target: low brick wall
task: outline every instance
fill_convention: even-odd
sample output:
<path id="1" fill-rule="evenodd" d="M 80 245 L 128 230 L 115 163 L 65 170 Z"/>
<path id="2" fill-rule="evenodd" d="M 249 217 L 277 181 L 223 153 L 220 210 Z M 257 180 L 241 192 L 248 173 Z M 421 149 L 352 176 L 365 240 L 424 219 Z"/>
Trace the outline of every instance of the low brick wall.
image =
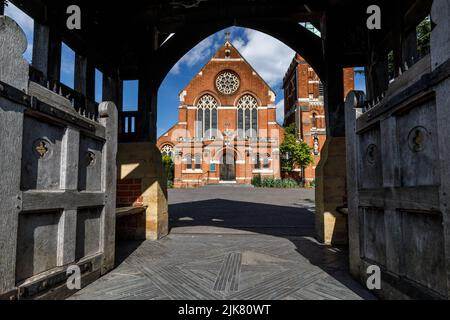
<path id="1" fill-rule="evenodd" d="M 122 180 L 118 180 L 117 185 L 117 207 L 136 207 L 143 206 L 142 185 L 142 179 L 126 179 Z"/>

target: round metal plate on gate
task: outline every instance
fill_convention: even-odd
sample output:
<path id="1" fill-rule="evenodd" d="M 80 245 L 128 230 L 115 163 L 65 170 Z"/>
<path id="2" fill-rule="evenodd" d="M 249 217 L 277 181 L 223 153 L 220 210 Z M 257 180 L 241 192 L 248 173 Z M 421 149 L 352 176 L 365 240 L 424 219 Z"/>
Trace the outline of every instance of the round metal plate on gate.
<path id="1" fill-rule="evenodd" d="M 378 152 L 378 148 L 375 144 L 371 144 L 367 147 L 366 154 L 366 159 L 368 163 L 372 165 L 376 163 L 376 160 Z"/>
<path id="2" fill-rule="evenodd" d="M 34 153 L 39 159 L 43 159 L 49 156 L 49 155 L 51 151 L 51 143 L 45 139 L 37 139 L 33 144 L 33 149 Z"/>
<path id="3" fill-rule="evenodd" d="M 408 136 L 408 145 L 411 151 L 416 152 L 420 152 L 424 150 L 425 148 L 428 137 L 430 134 L 426 128 L 422 126 L 417 126 L 411 130 Z"/>

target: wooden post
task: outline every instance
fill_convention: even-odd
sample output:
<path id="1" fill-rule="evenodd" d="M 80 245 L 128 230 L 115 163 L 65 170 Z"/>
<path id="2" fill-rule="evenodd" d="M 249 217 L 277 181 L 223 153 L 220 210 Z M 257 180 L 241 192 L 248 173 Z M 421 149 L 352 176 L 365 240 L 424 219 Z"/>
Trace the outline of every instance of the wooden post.
<path id="1" fill-rule="evenodd" d="M 359 107 L 361 106 L 364 101 L 364 93 L 359 91 L 351 91 L 347 96 L 345 108 L 346 135 L 347 173 L 347 186 L 348 208 L 348 221 L 350 270 L 353 276 L 359 278 L 359 267 L 361 263 L 360 259 L 359 226 L 358 197 L 358 183 L 357 179 L 358 171 L 358 162 L 357 158 L 358 148 L 358 141 L 356 133 L 356 119 L 361 115 L 362 111 Z"/>
<path id="2" fill-rule="evenodd" d="M 392 33 L 393 35 L 393 46 L 394 68 L 394 73 L 396 77 L 400 75 L 401 70 L 403 70 L 402 60 L 402 40 L 403 26 L 402 19 L 394 19 L 394 24 Z M 401 5 L 402 5 L 401 1 L 395 1 L 394 4 L 394 10 L 393 17 L 401 17 L 402 15 Z"/>
<path id="3" fill-rule="evenodd" d="M 325 89 L 324 98 L 326 115 L 327 125 L 327 135 L 333 137 L 341 137 L 345 136 L 345 129 L 344 100 L 343 68 L 339 64 L 338 62 L 334 61 L 330 58 L 327 62 L 327 78 L 325 84 Z"/>
<path id="4" fill-rule="evenodd" d="M 405 67 L 405 63 L 407 64 L 408 68 L 417 60 L 418 55 L 417 42 L 417 38 L 416 29 L 413 29 L 403 35 L 402 40 L 402 61 L 403 67 Z"/>
<path id="5" fill-rule="evenodd" d="M 115 235 L 116 213 L 116 200 L 117 178 L 117 165 L 116 167 L 117 153 L 118 121 L 117 106 L 112 102 L 102 102 L 99 107 L 100 123 L 106 128 L 106 141 L 103 152 L 103 163 L 102 161 L 104 175 L 103 176 L 102 187 L 105 193 L 105 205 L 103 211 L 103 218 L 104 228 L 102 241 L 104 253 L 104 258 L 102 272 L 103 275 L 114 267 L 115 251 Z"/>
<path id="6" fill-rule="evenodd" d="M 58 82 L 60 82 L 61 65 L 62 51 L 62 43 L 59 37 L 55 33 L 51 27 L 50 32 L 49 45 L 47 70 L 48 74 L 48 79 Z"/>
<path id="7" fill-rule="evenodd" d="M 91 100 L 95 100 L 95 69 L 91 63 L 90 63 L 88 58 L 79 54 L 76 54 L 75 63 L 75 90 L 79 92 Z"/>
<path id="8" fill-rule="evenodd" d="M 123 92 L 122 82 L 117 75 L 111 75 L 103 74 L 103 94 L 102 101 L 109 101 L 114 102 L 119 112 L 122 111 L 122 90 Z"/>
<path id="9" fill-rule="evenodd" d="M 0 136 L 0 151 L 1 157 L 0 170 L 2 174 L 0 186 L 0 246 L 1 250 L 0 259 L 0 295 L 7 294 L 6 298 L 12 298 L 16 283 L 16 265 L 17 235 L 19 215 L 22 209 L 21 178 L 23 129 L 25 107 L 6 98 L 2 94 L 4 88 L 0 88 Z M 28 65 L 22 55 L 27 46 L 25 34 L 10 17 L 0 16 L 0 44 L 0 61 L 2 65 L 0 69 L 0 80 L 22 91 L 28 89 Z"/>
<path id="10" fill-rule="evenodd" d="M 48 61 L 49 39 L 49 34 L 50 32 L 49 27 L 39 23 L 35 19 L 34 26 L 34 37 L 33 44 L 32 63 L 33 67 L 42 72 L 45 78 L 48 78 Z"/>
<path id="11" fill-rule="evenodd" d="M 94 117 L 97 112 L 95 111 L 96 106 L 94 102 L 95 100 L 95 69 L 89 61 L 87 57 L 76 54 L 75 63 L 75 90 L 79 92 L 84 95 L 85 99 L 85 113 L 91 117 Z"/>
<path id="12" fill-rule="evenodd" d="M 436 97 L 436 115 L 437 122 L 439 162 L 437 165 L 440 169 L 440 206 L 443 217 L 444 239 L 445 257 L 447 276 L 447 298 L 450 298 L 450 200 L 450 145 L 447 140 L 450 135 L 450 112 L 449 108 L 450 102 L 450 93 L 448 89 L 450 86 L 450 78 L 446 78 L 435 87 Z M 431 15 L 432 20 L 436 25 L 431 34 L 431 59 L 432 69 L 435 70 L 450 62 L 450 35 L 448 31 L 450 27 L 450 23 L 448 17 L 450 10 L 450 1 L 436 0 L 433 3 Z"/>
<path id="13" fill-rule="evenodd" d="M 60 82 L 61 58 L 62 43 L 51 27 L 38 23 L 40 22 L 35 21 L 34 26 L 34 39 L 33 46 L 32 65 L 44 74 L 44 77 L 50 80 Z"/>

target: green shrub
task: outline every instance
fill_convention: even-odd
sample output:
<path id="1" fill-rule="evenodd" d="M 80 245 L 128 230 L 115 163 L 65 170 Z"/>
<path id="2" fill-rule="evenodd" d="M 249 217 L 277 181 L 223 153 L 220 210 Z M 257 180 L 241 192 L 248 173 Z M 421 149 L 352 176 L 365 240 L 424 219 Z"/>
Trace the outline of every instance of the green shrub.
<path id="1" fill-rule="evenodd" d="M 290 178 L 288 179 L 277 179 L 270 177 L 272 178 L 262 178 L 258 175 L 259 176 L 255 176 L 252 180 L 252 184 L 254 187 L 263 188 L 271 188 L 286 189 L 299 188 L 300 184 L 295 180 Z"/>
<path id="2" fill-rule="evenodd" d="M 252 182 L 251 182 L 254 187 L 262 187 L 262 180 L 260 175 L 259 175 L 252 177 Z"/>

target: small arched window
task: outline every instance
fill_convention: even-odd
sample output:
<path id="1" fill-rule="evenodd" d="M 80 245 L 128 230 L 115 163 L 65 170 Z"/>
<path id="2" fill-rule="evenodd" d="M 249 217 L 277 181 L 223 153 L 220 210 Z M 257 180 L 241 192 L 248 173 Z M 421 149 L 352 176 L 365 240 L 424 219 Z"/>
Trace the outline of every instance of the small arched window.
<path id="1" fill-rule="evenodd" d="M 162 156 L 168 156 L 173 157 L 173 147 L 170 145 L 165 145 L 161 148 L 161 152 Z"/>
<path id="2" fill-rule="evenodd" d="M 312 115 L 312 126 L 313 128 L 317 128 L 317 115 L 318 114 L 314 113 Z"/>
<path id="3" fill-rule="evenodd" d="M 256 99 L 251 95 L 247 94 L 240 98 L 237 104 L 237 111 L 238 113 L 237 118 L 237 122 L 238 134 L 240 138 L 250 138 L 257 137 L 258 133 L 258 103 Z"/>
<path id="4" fill-rule="evenodd" d="M 213 96 L 209 94 L 205 94 L 198 100 L 197 105 L 197 121 L 196 134 L 197 138 L 206 138 L 210 139 L 216 135 L 218 119 L 218 111 L 217 113 L 218 104 L 217 100 Z"/>
<path id="5" fill-rule="evenodd" d="M 195 157 L 195 168 L 196 170 L 200 170 L 201 168 L 202 157 L 201 154 L 196 154 Z"/>
<path id="6" fill-rule="evenodd" d="M 265 156 L 263 160 L 263 168 L 265 169 L 269 169 L 270 167 L 270 155 L 269 154 L 265 155 Z"/>
<path id="7" fill-rule="evenodd" d="M 322 97 L 324 96 L 324 86 L 322 82 L 320 80 L 319 87 L 319 96 Z"/>
<path id="8" fill-rule="evenodd" d="M 186 166 L 187 170 L 191 170 L 192 168 L 192 156 L 189 154 L 185 156 Z"/>

